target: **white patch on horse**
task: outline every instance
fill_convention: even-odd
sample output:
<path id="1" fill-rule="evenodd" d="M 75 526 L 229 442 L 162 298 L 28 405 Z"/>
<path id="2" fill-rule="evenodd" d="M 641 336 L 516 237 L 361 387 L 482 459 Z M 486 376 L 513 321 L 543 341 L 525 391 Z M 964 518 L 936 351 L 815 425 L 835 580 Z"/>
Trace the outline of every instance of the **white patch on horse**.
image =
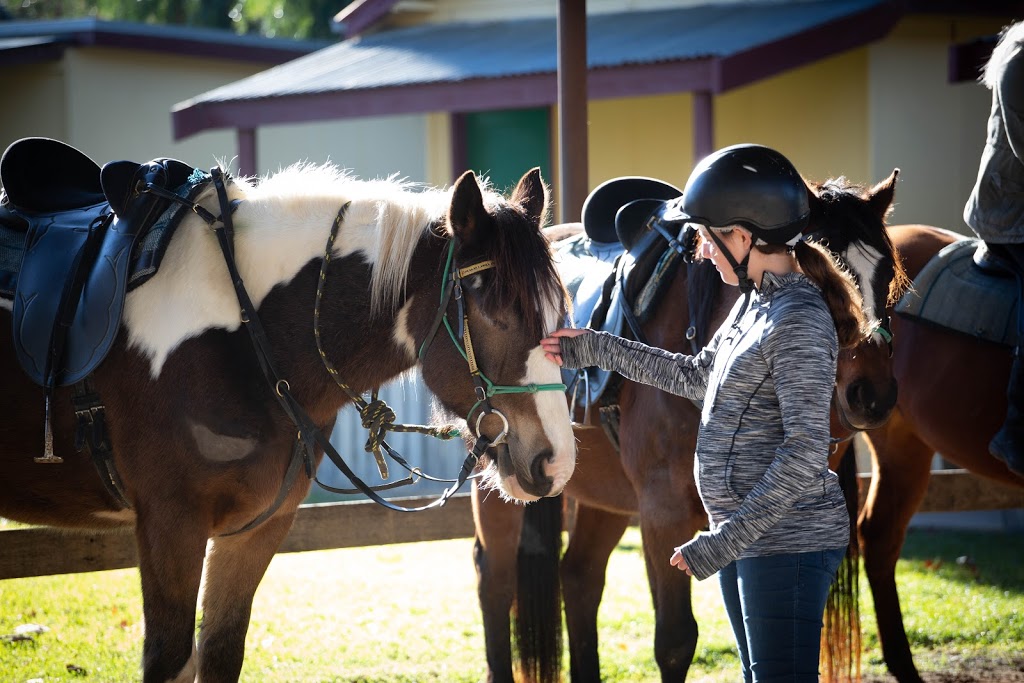
<path id="1" fill-rule="evenodd" d="M 136 515 L 134 510 L 122 510 L 114 512 L 110 511 L 96 511 L 89 516 L 105 522 L 110 522 L 121 523 L 126 525 L 135 523 L 136 519 Z"/>
<path id="2" fill-rule="evenodd" d="M 414 336 L 410 333 L 408 320 L 409 314 L 412 308 L 415 297 L 410 297 L 398 312 L 392 337 L 398 346 L 406 351 L 408 357 L 411 362 L 416 362 L 419 353 Z"/>
<path id="3" fill-rule="evenodd" d="M 0 309 L 7 310 L 13 312 L 13 302 L 14 301 L 0 298 Z"/>
<path id="4" fill-rule="evenodd" d="M 882 253 L 873 247 L 861 242 L 852 242 L 844 254 L 844 260 L 847 266 L 856 277 L 863 299 L 863 309 L 867 320 L 873 322 L 877 320 L 876 313 L 876 294 L 873 290 L 873 276 L 878 264 L 882 257 Z"/>
<path id="5" fill-rule="evenodd" d="M 197 665 L 196 646 L 194 640 L 191 656 L 177 676 L 168 680 L 168 683 L 195 683 L 197 675 Z"/>
<path id="6" fill-rule="evenodd" d="M 545 435 L 552 446 L 553 456 L 544 473 L 552 479 L 553 487 L 552 493 L 559 491 L 563 488 L 573 473 L 575 465 L 575 439 L 572 430 L 568 404 L 562 391 L 539 391 L 533 395 Z M 556 384 L 562 381 L 559 367 L 546 358 L 538 339 L 538 345 L 530 351 L 526 365 L 527 371 L 523 384 Z M 553 330 L 557 328 L 562 318 L 559 307 L 549 303 L 545 312 L 545 330 Z"/>
<path id="7" fill-rule="evenodd" d="M 288 283 L 305 265 L 323 255 L 330 230 L 342 205 L 351 202 L 334 245 L 333 258 L 341 258 L 358 252 L 373 269 L 370 286 L 371 306 L 378 313 L 400 299 L 413 251 L 427 226 L 443 217 L 451 198 L 449 192 L 438 190 L 413 192 L 411 185 L 392 179 L 360 182 L 332 165 L 317 166 L 302 163 L 288 168 L 254 185 L 245 180 L 232 183 L 229 198 L 243 200 L 234 214 L 234 250 L 238 268 L 252 302 L 257 308 L 274 286 Z M 124 317 L 130 345 L 150 358 L 152 377 L 158 377 L 169 354 L 184 341 L 212 328 L 235 330 L 241 325 L 239 306 L 216 237 L 199 216 L 189 215 L 177 229 L 157 273 L 150 280 L 127 295 Z M 198 201 L 216 213 L 217 201 L 211 187 Z"/>
<path id="8" fill-rule="evenodd" d="M 200 454 L 206 459 L 213 462 L 227 462 L 243 459 L 252 453 L 258 445 L 257 439 L 219 434 L 202 424 L 190 421 L 189 428 Z"/>

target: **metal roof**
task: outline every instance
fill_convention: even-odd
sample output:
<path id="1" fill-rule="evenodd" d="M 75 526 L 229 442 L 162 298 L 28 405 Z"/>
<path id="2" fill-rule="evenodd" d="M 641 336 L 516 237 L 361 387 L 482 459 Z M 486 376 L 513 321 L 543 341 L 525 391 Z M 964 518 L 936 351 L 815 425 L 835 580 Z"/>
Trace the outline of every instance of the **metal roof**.
<path id="1" fill-rule="evenodd" d="M 174 114 L 176 137 L 183 137 L 208 128 L 257 126 L 269 123 L 423 111 L 534 106 L 555 101 L 554 77 L 557 66 L 557 27 L 554 17 L 467 23 L 427 24 L 355 37 L 177 104 Z M 795 2 L 756 2 L 718 3 L 674 9 L 589 15 L 587 19 L 588 86 L 591 98 L 701 89 L 720 92 L 884 37 L 901 14 L 900 3 L 887 0 L 804 0 Z"/>

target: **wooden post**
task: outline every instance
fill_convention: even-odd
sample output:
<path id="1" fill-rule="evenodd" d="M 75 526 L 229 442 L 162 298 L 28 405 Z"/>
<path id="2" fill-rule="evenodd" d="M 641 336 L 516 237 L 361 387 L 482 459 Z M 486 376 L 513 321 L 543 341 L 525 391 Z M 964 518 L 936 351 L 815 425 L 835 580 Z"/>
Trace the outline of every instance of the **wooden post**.
<path id="1" fill-rule="evenodd" d="M 587 107 L 586 0 L 559 0 L 557 17 L 558 45 L 557 83 L 558 95 L 558 126 L 560 146 L 559 163 L 560 200 L 558 207 L 558 220 L 562 223 L 579 221 L 588 190 Z"/>
<path id="2" fill-rule="evenodd" d="M 238 159 L 238 174 L 241 176 L 253 176 L 257 174 L 256 130 L 253 128 L 238 128 L 237 133 Z"/>
<path id="3" fill-rule="evenodd" d="M 704 90 L 693 91 L 693 141 L 694 165 L 714 151 L 713 97 L 711 92 Z M 690 174 L 688 169 L 686 175 Z"/>

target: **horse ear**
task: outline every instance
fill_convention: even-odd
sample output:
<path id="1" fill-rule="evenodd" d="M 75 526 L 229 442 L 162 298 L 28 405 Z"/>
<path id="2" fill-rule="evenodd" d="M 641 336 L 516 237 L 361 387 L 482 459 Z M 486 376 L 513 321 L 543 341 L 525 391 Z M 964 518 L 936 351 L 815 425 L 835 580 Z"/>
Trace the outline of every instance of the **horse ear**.
<path id="1" fill-rule="evenodd" d="M 448 214 L 448 223 L 455 237 L 465 244 L 472 242 L 479 226 L 485 222 L 487 215 L 483 202 L 483 197 L 475 173 L 471 170 L 466 172 L 455 182 Z"/>
<path id="2" fill-rule="evenodd" d="M 539 167 L 534 167 L 521 178 L 511 196 L 511 201 L 521 206 L 531 221 L 539 227 L 542 223 L 547 209 L 548 196 L 546 187 L 542 179 Z"/>
<path id="3" fill-rule="evenodd" d="M 824 210 L 823 204 L 814 186 L 804 178 L 810 212 L 808 222 L 810 226 L 819 226 L 823 222 Z M 813 230 L 818 228 L 812 227 Z"/>
<path id="4" fill-rule="evenodd" d="M 875 185 L 868 193 L 868 203 L 879 217 L 885 222 L 893 208 L 892 205 L 894 197 L 896 182 L 901 169 L 895 168 L 889 177 Z"/>

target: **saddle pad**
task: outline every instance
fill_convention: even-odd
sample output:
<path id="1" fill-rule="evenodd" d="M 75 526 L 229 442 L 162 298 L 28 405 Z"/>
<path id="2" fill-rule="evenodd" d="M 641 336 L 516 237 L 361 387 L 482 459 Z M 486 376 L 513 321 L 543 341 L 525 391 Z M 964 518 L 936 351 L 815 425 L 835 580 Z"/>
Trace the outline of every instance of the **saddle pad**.
<path id="1" fill-rule="evenodd" d="M 556 262 L 559 273 L 573 301 L 573 309 L 567 322 L 574 328 L 592 327 L 592 319 L 604 292 L 606 282 L 612 277 L 617 259 L 624 256 L 625 250 L 621 244 L 596 242 L 583 234 L 566 239 L 556 251 Z M 563 381 L 570 388 L 580 406 L 596 403 L 606 387 L 613 373 L 594 367 L 577 370 L 562 369 Z M 600 323 L 594 328 L 619 333 L 624 319 L 619 302 L 621 298 L 613 295 Z"/>
<path id="2" fill-rule="evenodd" d="M 965 238 L 946 246 L 928 263 L 915 280 L 913 288 L 904 295 L 893 310 L 905 317 L 924 321 L 987 341 L 1010 346 L 1016 345 L 1019 296 L 1019 288 L 1016 278 L 989 274 L 974 266 L 973 256 L 978 246 L 978 240 Z"/>

